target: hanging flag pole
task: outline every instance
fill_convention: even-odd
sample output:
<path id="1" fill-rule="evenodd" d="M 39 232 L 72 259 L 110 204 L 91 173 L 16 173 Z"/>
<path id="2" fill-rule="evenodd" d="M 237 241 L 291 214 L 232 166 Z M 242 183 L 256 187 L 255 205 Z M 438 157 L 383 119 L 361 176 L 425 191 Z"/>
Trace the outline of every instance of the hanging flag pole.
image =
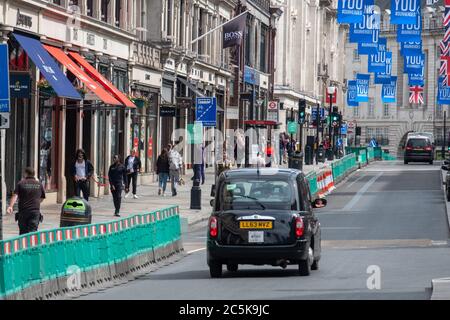
<path id="1" fill-rule="evenodd" d="M 246 10 L 246 11 L 242 13 L 230 20 L 226 22 L 211 30 L 197 38 L 191 41 L 191 45 L 192 44 L 200 40 L 208 35 L 213 32 L 221 28 L 225 25 L 239 18 L 245 14 L 246 14 L 250 11 L 248 10 Z"/>

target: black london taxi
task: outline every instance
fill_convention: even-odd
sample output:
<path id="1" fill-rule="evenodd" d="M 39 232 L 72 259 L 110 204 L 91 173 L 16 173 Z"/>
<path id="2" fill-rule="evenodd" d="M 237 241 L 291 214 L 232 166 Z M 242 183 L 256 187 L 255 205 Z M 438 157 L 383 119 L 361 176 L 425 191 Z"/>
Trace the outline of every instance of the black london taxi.
<path id="1" fill-rule="evenodd" d="M 220 176 L 212 194 L 215 198 L 211 202 L 213 212 L 209 219 L 207 237 L 207 262 L 209 266 L 211 278 L 222 277 L 223 264 L 227 266 L 227 271 L 236 272 L 239 264 L 279 266 L 285 268 L 289 265 L 298 265 L 300 276 L 306 276 L 310 275 L 311 270 L 318 270 L 321 253 L 321 235 L 320 224 L 312 208 L 322 208 L 327 204 L 326 199 L 311 199 L 309 184 L 302 172 L 298 170 L 288 169 L 260 168 L 262 169 L 240 169 L 225 171 Z"/>

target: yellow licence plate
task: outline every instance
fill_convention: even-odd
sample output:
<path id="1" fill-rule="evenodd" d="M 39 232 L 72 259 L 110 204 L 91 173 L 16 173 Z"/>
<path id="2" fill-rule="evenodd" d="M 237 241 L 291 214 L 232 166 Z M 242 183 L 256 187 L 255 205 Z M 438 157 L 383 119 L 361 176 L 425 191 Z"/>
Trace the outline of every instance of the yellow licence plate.
<path id="1" fill-rule="evenodd" d="M 273 229 L 273 222 L 271 221 L 240 221 L 240 228 L 243 229 Z"/>

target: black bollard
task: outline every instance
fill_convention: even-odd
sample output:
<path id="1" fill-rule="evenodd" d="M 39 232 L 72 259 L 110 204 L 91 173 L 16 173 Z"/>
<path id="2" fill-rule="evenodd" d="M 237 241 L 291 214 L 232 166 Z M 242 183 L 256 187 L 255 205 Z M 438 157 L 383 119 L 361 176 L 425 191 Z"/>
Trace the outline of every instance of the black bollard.
<path id="1" fill-rule="evenodd" d="M 196 179 L 191 189 L 191 196 L 190 209 L 202 210 L 201 209 L 201 193 L 200 180 L 198 180 Z"/>

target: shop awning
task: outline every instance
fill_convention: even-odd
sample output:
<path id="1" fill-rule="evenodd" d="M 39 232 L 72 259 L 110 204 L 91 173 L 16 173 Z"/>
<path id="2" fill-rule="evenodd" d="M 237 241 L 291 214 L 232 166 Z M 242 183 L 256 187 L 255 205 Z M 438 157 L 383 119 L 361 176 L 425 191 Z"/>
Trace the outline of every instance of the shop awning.
<path id="1" fill-rule="evenodd" d="M 59 97 L 77 100 L 83 99 L 61 70 L 55 61 L 51 57 L 38 40 L 14 33 L 13 32 L 14 37 L 25 51 L 37 67 Z"/>
<path id="2" fill-rule="evenodd" d="M 127 107 L 135 108 L 136 107 L 134 103 L 128 99 L 126 95 L 124 94 L 110 82 L 105 78 L 92 66 L 79 54 L 74 52 L 70 52 L 69 55 L 72 59 L 76 61 L 79 65 L 83 67 L 84 71 L 91 77 L 99 83 L 118 100 Z"/>
<path id="3" fill-rule="evenodd" d="M 186 86 L 198 96 L 196 97 L 205 97 L 205 95 L 198 90 L 195 86 L 182 78 L 178 77 L 177 79 Z"/>
<path id="4" fill-rule="evenodd" d="M 117 105 L 122 105 L 122 103 L 120 102 L 103 89 L 98 83 L 93 80 L 83 71 L 60 49 L 52 46 L 44 45 L 45 49 L 55 58 L 80 80 L 81 82 L 85 84 L 87 88 L 91 91 L 101 100 L 106 104 Z"/>

